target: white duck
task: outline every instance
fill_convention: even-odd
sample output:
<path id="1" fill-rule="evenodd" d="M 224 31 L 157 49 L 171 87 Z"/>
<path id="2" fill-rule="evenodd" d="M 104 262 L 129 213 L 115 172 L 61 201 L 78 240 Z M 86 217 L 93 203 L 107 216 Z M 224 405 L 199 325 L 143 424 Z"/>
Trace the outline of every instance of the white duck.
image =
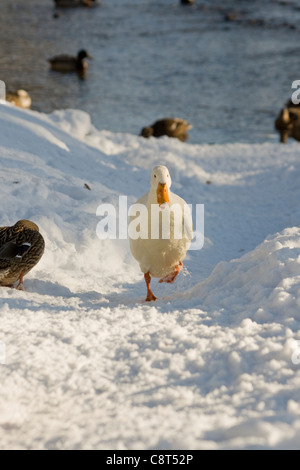
<path id="1" fill-rule="evenodd" d="M 152 172 L 151 179 L 151 187 L 148 193 L 141 197 L 131 209 L 129 228 L 130 247 L 133 256 L 139 263 L 141 270 L 144 274 L 147 290 L 146 301 L 157 300 L 150 288 L 151 276 L 161 278 L 159 282 L 173 283 L 182 268 L 182 263 L 193 237 L 193 232 L 191 212 L 185 201 L 177 195 L 170 191 L 171 179 L 168 169 L 164 166 L 155 166 Z"/>

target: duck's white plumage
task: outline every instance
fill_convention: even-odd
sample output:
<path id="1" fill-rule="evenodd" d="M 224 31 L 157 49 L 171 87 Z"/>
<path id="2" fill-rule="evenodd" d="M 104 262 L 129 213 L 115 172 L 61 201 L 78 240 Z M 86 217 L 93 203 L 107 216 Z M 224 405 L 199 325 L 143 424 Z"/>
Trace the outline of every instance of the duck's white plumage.
<path id="1" fill-rule="evenodd" d="M 167 277 L 172 280 L 163 279 L 162 281 L 171 282 L 176 278 L 191 242 L 193 234 L 192 219 L 190 210 L 185 201 L 180 197 L 170 191 L 171 183 L 171 178 L 168 169 L 164 166 L 157 166 L 152 170 L 150 190 L 135 203 L 146 208 L 144 219 L 139 213 L 135 216 L 130 216 L 130 224 L 138 217 L 144 227 L 140 227 L 145 237 L 136 239 L 130 236 L 130 246 L 132 254 L 139 263 L 141 271 L 146 275 L 157 277 Z M 156 300 L 150 298 L 145 300 Z M 167 276 L 171 275 L 171 279 Z M 172 277 L 174 273 L 174 279 Z"/>

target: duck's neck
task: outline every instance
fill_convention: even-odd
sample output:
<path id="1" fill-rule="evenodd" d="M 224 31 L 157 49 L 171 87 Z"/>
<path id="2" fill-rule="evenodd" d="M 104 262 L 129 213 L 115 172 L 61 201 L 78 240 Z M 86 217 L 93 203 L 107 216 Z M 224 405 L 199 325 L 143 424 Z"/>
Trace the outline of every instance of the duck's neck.
<path id="1" fill-rule="evenodd" d="M 76 64 L 76 68 L 79 70 L 85 70 L 87 67 L 87 65 L 84 59 L 82 58 L 77 58 Z"/>
<path id="2" fill-rule="evenodd" d="M 148 195 L 147 204 L 155 204 L 159 203 L 157 201 L 157 196 L 155 188 L 151 187 L 149 193 L 148 191 Z"/>

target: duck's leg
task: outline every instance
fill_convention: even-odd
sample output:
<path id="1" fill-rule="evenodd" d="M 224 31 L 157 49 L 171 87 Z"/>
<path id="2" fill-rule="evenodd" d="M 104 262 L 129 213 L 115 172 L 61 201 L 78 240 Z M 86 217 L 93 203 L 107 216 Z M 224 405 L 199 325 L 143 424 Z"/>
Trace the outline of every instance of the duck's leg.
<path id="1" fill-rule="evenodd" d="M 165 282 L 169 283 L 173 283 L 178 275 L 184 263 L 180 262 L 173 272 L 170 274 L 166 276 L 159 280 L 159 283 Z"/>
<path id="2" fill-rule="evenodd" d="M 151 277 L 149 273 L 150 272 L 146 273 L 145 272 L 144 276 L 147 288 L 147 296 L 145 300 L 148 301 L 155 301 L 156 299 L 156 298 L 152 292 L 151 289 L 150 285 L 151 281 Z"/>
<path id="3" fill-rule="evenodd" d="M 24 272 L 22 271 L 19 278 L 19 283 L 16 287 L 17 290 L 21 290 L 23 291 L 25 290 L 23 284 L 23 282 Z"/>

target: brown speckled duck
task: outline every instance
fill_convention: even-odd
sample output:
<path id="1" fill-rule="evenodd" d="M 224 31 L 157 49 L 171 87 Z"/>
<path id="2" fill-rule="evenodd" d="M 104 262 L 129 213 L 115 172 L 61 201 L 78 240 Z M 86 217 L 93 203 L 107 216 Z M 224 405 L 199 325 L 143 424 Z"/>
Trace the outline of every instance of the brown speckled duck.
<path id="1" fill-rule="evenodd" d="M 28 109 L 31 107 L 32 101 L 30 96 L 27 91 L 21 89 L 14 92 L 8 92 L 6 95 L 6 101 L 7 101 L 15 105 L 15 106 L 23 108 Z"/>
<path id="2" fill-rule="evenodd" d="M 23 283 L 23 278 L 39 261 L 44 253 L 45 243 L 37 225 L 29 220 L 19 220 L 14 226 L 8 227 L 0 227 L 0 286 L 13 287 L 18 281 L 17 290 L 24 290 Z"/>
<path id="3" fill-rule="evenodd" d="M 294 138 L 295 140 L 300 141 L 300 104 L 294 104 L 290 99 L 286 104 L 284 108 L 279 113 L 275 120 L 275 129 L 279 132 L 280 136 L 280 143 L 286 143 L 290 137 Z"/>
<path id="4" fill-rule="evenodd" d="M 143 137 L 147 138 L 151 136 L 158 137 L 165 135 L 170 137 L 176 138 L 184 142 L 188 137 L 187 131 L 193 127 L 189 123 L 183 119 L 179 118 L 166 118 L 157 121 L 150 126 L 146 127 L 142 129 L 141 134 Z"/>

